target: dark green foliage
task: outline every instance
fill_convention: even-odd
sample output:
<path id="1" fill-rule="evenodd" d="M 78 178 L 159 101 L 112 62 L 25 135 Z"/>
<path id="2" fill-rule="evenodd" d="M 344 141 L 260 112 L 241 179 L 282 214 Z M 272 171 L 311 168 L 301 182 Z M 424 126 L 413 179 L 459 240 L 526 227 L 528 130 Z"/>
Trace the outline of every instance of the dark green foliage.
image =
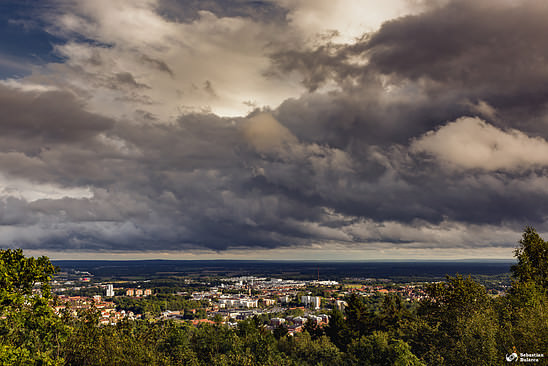
<path id="1" fill-rule="evenodd" d="M 499 365 L 505 362 L 503 356 L 515 349 L 527 353 L 548 353 L 548 331 L 547 260 L 548 244 L 531 228 L 526 228 L 518 248 L 514 251 L 519 262 L 511 269 L 515 280 L 508 294 L 497 298 L 492 298 L 486 293 L 485 288 L 470 278 L 456 277 L 448 277 L 447 282 L 431 285 L 427 290 L 428 297 L 423 301 L 418 311 L 416 320 L 407 322 L 401 330 L 403 337 L 412 347 L 413 352 L 430 365 Z"/>
<path id="2" fill-rule="evenodd" d="M 498 338 L 498 343 L 503 350 L 509 350 L 515 347 L 522 352 L 533 352 L 548 353 L 548 242 L 544 241 L 533 228 L 526 227 L 515 254 L 519 262 L 511 268 L 514 279 L 510 293 L 499 301 L 498 305 L 500 328 L 500 334 Z"/>
<path id="3" fill-rule="evenodd" d="M 304 331 L 308 332 L 313 340 L 316 340 L 325 335 L 325 330 L 320 326 L 314 322 L 313 321 L 309 321 L 305 323 L 304 327 Z"/>
<path id="4" fill-rule="evenodd" d="M 393 332 L 398 329 L 402 322 L 410 320 L 412 318 L 412 314 L 405 305 L 400 295 L 394 294 L 390 294 L 384 297 L 381 310 L 377 317 L 376 330 L 380 330 L 389 332 Z"/>
<path id="5" fill-rule="evenodd" d="M 98 315 L 91 312 L 83 316 L 84 321 L 76 322 L 72 333 L 65 345 L 63 352 L 67 363 L 71 365 L 163 365 L 164 357 L 152 347 L 161 335 L 161 328 L 151 327 L 145 322 L 122 322 L 115 326 L 109 326 L 101 327 L 97 325 Z"/>
<path id="6" fill-rule="evenodd" d="M 476 283 L 469 277 L 448 277 L 447 282 L 434 284 L 428 287 L 426 291 L 428 296 L 421 304 L 416 321 L 408 325 L 407 332 L 408 342 L 412 345 L 414 352 L 429 364 L 448 365 L 471 365 L 496 364 L 496 359 L 501 357 L 497 351 L 495 339 L 497 330 L 497 320 L 491 299 L 487 294 L 484 287 Z"/>
<path id="7" fill-rule="evenodd" d="M 280 349 L 297 365 L 341 365 L 344 361 L 344 354 L 330 341 L 328 337 L 323 336 L 316 340 L 313 340 L 307 332 L 303 332 L 292 337 L 286 337 L 281 339 L 279 345 Z"/>
<path id="8" fill-rule="evenodd" d="M 391 339 L 388 333 L 380 331 L 376 331 L 368 336 L 363 336 L 358 339 L 354 339 L 348 348 L 348 352 L 349 364 L 354 365 L 389 366 L 414 366 L 425 365 L 411 352 L 411 348 L 408 344 L 401 340 Z"/>
<path id="9" fill-rule="evenodd" d="M 56 269 L 45 256 L 37 259 L 25 257 L 21 249 L 13 250 L 0 250 L 0 363 L 5 365 L 20 364 L 34 364 L 53 365 L 62 364 L 63 360 L 60 356 L 60 345 L 65 339 L 67 331 L 60 318 L 54 314 L 48 303 L 51 299 L 49 282 Z"/>
<path id="10" fill-rule="evenodd" d="M 345 312 L 350 339 L 354 338 L 358 338 L 362 335 L 368 334 L 372 329 L 374 321 L 374 316 L 368 309 L 365 303 L 365 298 L 352 294 L 347 300 L 347 305 Z"/>
<path id="11" fill-rule="evenodd" d="M 344 318 L 344 316 L 342 312 L 336 309 L 334 309 L 330 314 L 330 321 L 328 326 L 325 330 L 326 334 L 337 347 L 342 350 L 345 350 L 347 345 L 351 340 L 350 334 L 350 330 L 347 322 Z"/>
<path id="12" fill-rule="evenodd" d="M 288 335 L 288 330 L 287 326 L 286 326 L 282 324 L 282 325 L 274 329 L 273 332 L 274 337 L 278 340 Z"/>
<path id="13" fill-rule="evenodd" d="M 522 238 L 519 243 L 520 245 L 515 251 L 515 255 L 519 262 L 511 268 L 514 277 L 518 283 L 534 282 L 544 289 L 548 288 L 548 245 L 533 228 L 527 227 L 524 232 Z"/>

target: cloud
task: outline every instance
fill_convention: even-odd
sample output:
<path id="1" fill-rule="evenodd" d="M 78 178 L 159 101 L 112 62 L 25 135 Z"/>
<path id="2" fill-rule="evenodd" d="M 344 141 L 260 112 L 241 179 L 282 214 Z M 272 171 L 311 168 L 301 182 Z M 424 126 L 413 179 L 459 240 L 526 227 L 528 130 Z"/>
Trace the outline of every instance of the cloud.
<path id="1" fill-rule="evenodd" d="M 215 1 L 181 3 L 167 0 L 101 1 L 93 2 L 62 1 L 43 17 L 49 24 L 48 31 L 65 40 L 54 47 L 61 60 L 37 68 L 27 77 L 0 82 L 0 227 L 0 245 L 39 249 L 106 252 L 117 251 L 212 251 L 302 248 L 392 249 L 419 250 L 512 247 L 524 225 L 531 224 L 548 231 L 547 123 L 545 50 L 546 7 L 535 1 L 392 1 L 381 4 L 358 2 L 257 2 L 237 1 L 231 6 Z"/>
<path id="2" fill-rule="evenodd" d="M 536 1 L 464 1 L 451 1 L 448 5 L 421 14 L 387 22 L 374 34 L 366 42 L 365 48 L 369 51 L 369 64 L 385 74 L 391 73 L 411 79 L 426 78 L 443 83 L 450 82 L 474 89 L 496 85 L 505 85 L 510 92 L 521 88 L 521 84 L 510 83 L 511 80 L 534 83 L 530 85 L 540 86 L 534 76 L 546 75 L 546 70 L 541 61 L 546 52 L 544 48 L 538 47 L 542 42 L 542 33 L 547 26 L 543 20 L 548 12 L 546 4 Z M 527 54 L 536 56 L 523 58 Z"/>
<path id="3" fill-rule="evenodd" d="M 72 93 L 64 91 L 35 88 L 23 88 L 22 91 L 17 91 L 17 84 L 15 89 L 0 85 L 0 107 L 5 114 L 0 127 L 2 146 L 0 150 L 6 151 L 22 149 L 29 151 L 39 148 L 42 143 L 62 143 L 67 141 L 76 142 L 83 142 L 87 141 L 98 133 L 110 129 L 115 123 L 111 120 L 85 111 L 80 103 Z M 14 146 L 15 138 L 25 139 L 25 146 Z M 64 104 L 63 108 L 59 108 L 60 104 Z"/>
<path id="4" fill-rule="evenodd" d="M 492 176 L 487 173 L 463 176 L 445 173 L 427 165 L 421 169 L 405 147 L 369 147 L 363 151 L 298 140 L 291 130 L 267 112 L 245 119 L 231 119 L 199 114 L 182 116 L 175 125 L 145 124 L 136 128 L 132 122 L 119 121 L 102 130 L 91 130 L 85 139 L 59 140 L 52 144 L 40 139 L 32 154 L 8 152 L 0 154 L 0 169 L 22 190 L 21 181 L 35 182 L 30 187 L 42 194 L 33 198 L 27 193 L 4 192 L 4 198 L 17 199 L 20 214 L 5 218 L 3 244 L 31 248 L 100 251 L 192 250 L 202 248 L 222 251 L 232 248 L 273 248 L 335 243 L 370 246 L 384 242 L 416 248 L 443 246 L 436 237 L 451 222 L 451 237 L 460 239 L 470 225 L 508 225 L 519 233 L 519 223 L 542 215 L 542 205 L 531 211 L 531 202 L 544 202 L 547 196 L 545 179 L 542 175 Z M 27 138 L 13 134 L 11 143 L 20 150 Z M 58 103 L 58 113 L 74 107 Z M 473 245 L 471 240 L 460 240 L 462 246 Z M 57 187 L 48 191 L 41 187 Z M 481 245 L 493 245 L 491 240 Z"/>
<path id="5" fill-rule="evenodd" d="M 120 1 L 114 2 L 101 0 L 93 3 L 61 2 L 56 10 L 45 15 L 50 23 L 50 32 L 67 40 L 64 44 L 56 45 L 55 50 L 65 61 L 61 64 L 50 64 L 47 72 L 56 76 L 50 81 L 68 87 L 82 95 L 86 93 L 89 108 L 112 117 L 131 117 L 136 109 L 142 109 L 164 120 L 174 121 L 181 112 L 208 110 L 223 116 L 243 116 L 252 110 L 244 103 L 252 99 L 257 106 L 275 106 L 289 96 L 297 96 L 303 88 L 286 77 L 270 78 L 265 72 L 269 65 L 268 53 L 295 39 L 292 32 L 270 22 L 264 23 L 253 16 L 263 8 L 268 12 L 278 12 L 277 7 L 269 3 L 249 5 L 240 4 L 241 13 L 219 3 L 207 2 L 185 6 L 169 1 Z M 125 101 L 123 108 L 119 106 L 120 99 Z M 257 11 L 243 11 L 254 7 Z"/>
<path id="6" fill-rule="evenodd" d="M 520 171 L 538 167 L 544 167 L 548 165 L 548 142 L 542 138 L 532 138 L 517 130 L 504 131 L 493 126 L 478 118 L 462 117 L 441 127 L 435 131 L 430 131 L 412 142 L 411 151 L 416 153 L 424 152 L 433 156 L 443 164 L 448 164 L 451 168 L 472 169 L 481 169 L 491 171 L 503 170 L 508 171 Z"/>
<path id="7" fill-rule="evenodd" d="M 476 104 L 472 103 L 470 103 L 471 111 L 484 117 L 485 118 L 492 120 L 497 120 L 497 112 L 495 108 L 494 108 L 484 101 L 480 100 Z"/>
<path id="8" fill-rule="evenodd" d="M 345 0 L 336 2 L 325 0 L 280 0 L 276 2 L 289 10 L 287 16 L 289 23 L 299 30 L 306 37 L 314 39 L 321 35 L 332 33 L 331 40 L 340 43 L 348 43 L 354 41 L 365 33 L 374 31 L 386 20 L 422 11 L 426 4 L 422 1 L 396 0 L 386 0 L 381 3 L 367 2 L 362 2 L 358 0 Z"/>
<path id="9" fill-rule="evenodd" d="M 546 19 L 548 8 L 544 3 L 532 0 L 512 1 L 459 1 L 438 4 L 420 12 L 385 22 L 377 31 L 366 34 L 355 42 L 346 44 L 321 44 L 317 47 L 285 50 L 273 54 L 274 65 L 285 72 L 296 71 L 302 75 L 306 86 L 313 90 L 329 82 L 335 82 L 340 87 L 349 89 L 376 81 L 381 83 L 387 90 L 398 91 L 415 88 L 431 97 L 453 94 L 459 103 L 483 101 L 497 110 L 511 114 L 512 118 L 545 112 L 544 104 L 548 74 L 544 60 L 547 56 L 542 35 L 547 31 Z"/>
<path id="10" fill-rule="evenodd" d="M 271 114 L 267 113 L 262 113 L 250 118 L 242 126 L 244 135 L 247 141 L 259 152 L 270 152 L 288 147 L 287 145 L 297 143 L 296 139 L 288 129 L 275 120 Z"/>

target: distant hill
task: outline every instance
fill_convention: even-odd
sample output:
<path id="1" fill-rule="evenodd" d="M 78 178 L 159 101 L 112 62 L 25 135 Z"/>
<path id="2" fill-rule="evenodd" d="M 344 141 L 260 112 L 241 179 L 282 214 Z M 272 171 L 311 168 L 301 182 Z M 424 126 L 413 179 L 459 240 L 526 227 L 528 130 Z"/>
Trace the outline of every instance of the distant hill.
<path id="1" fill-rule="evenodd" d="M 319 276 L 323 280 L 329 279 L 336 280 L 349 277 L 364 278 L 379 278 L 396 279 L 404 277 L 417 278 L 444 278 L 446 274 L 496 275 L 509 273 L 511 265 L 516 262 L 495 260 L 485 261 L 424 261 L 402 262 L 340 262 L 266 261 L 218 260 L 137 260 L 133 261 L 77 260 L 52 261 L 63 270 L 87 271 L 100 278 L 125 278 L 146 277 L 151 278 L 177 275 L 192 276 L 231 276 L 248 275 L 302 279 L 315 279 Z"/>

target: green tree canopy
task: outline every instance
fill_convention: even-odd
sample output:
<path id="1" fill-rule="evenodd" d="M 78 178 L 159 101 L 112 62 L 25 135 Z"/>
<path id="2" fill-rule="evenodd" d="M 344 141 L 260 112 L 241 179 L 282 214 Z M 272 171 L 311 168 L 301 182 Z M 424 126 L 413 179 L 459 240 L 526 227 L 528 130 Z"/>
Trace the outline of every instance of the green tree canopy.
<path id="1" fill-rule="evenodd" d="M 55 272 L 55 268 L 47 257 L 34 258 L 30 257 L 25 257 L 21 249 L 0 250 L 0 363 L 8 365 L 15 364 L 33 364 L 52 365 L 63 364 L 63 360 L 60 356 L 60 345 L 67 333 L 66 329 L 61 320 L 53 311 L 49 304 L 51 297 L 49 282 Z"/>
<path id="2" fill-rule="evenodd" d="M 514 277 L 518 282 L 523 283 L 531 281 L 546 289 L 548 286 L 548 243 L 542 239 L 533 227 L 527 227 L 523 233 L 522 238 L 519 242 L 519 246 L 515 251 L 515 256 L 519 262 L 511 268 Z"/>

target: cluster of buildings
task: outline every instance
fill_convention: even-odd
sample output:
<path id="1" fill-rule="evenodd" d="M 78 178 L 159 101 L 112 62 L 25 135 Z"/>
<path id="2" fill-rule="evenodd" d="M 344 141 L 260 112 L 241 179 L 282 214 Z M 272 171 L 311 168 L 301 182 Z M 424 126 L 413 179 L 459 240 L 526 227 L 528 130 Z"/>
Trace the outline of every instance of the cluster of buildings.
<path id="1" fill-rule="evenodd" d="M 152 295 L 152 290 L 150 289 L 133 288 L 129 288 L 125 290 L 125 295 L 129 297 L 141 297 L 148 296 Z M 105 296 L 108 297 L 114 297 L 115 295 L 115 290 L 113 284 L 108 284 L 105 286 Z"/>
<path id="2" fill-rule="evenodd" d="M 134 297 L 148 296 L 152 295 L 152 290 L 150 289 L 130 288 L 125 290 L 125 296 Z"/>
<path id="3" fill-rule="evenodd" d="M 425 294 L 423 286 L 419 285 L 409 284 L 405 284 L 397 287 L 392 286 L 372 285 L 362 285 L 353 287 L 346 289 L 341 294 L 345 296 L 355 293 L 361 296 L 371 296 L 377 294 L 398 294 L 405 300 L 411 302 L 418 301 L 424 298 Z"/>
<path id="4" fill-rule="evenodd" d="M 329 323 L 329 316 L 325 314 L 315 315 L 309 314 L 305 316 L 296 316 L 278 317 L 270 319 L 270 325 L 266 328 L 273 330 L 277 328 L 284 327 L 287 329 L 289 335 L 292 335 L 297 332 L 302 332 L 304 325 L 308 322 L 312 322 L 314 327 L 323 327 Z"/>
<path id="5" fill-rule="evenodd" d="M 302 281 L 290 280 L 275 278 L 267 279 L 263 277 L 243 276 L 244 277 L 225 278 L 220 280 L 224 283 L 219 286 L 221 289 L 232 288 L 238 289 L 243 287 L 248 288 L 252 288 L 256 290 L 281 290 L 291 288 L 291 289 L 304 287 L 317 281 Z"/>
<path id="6" fill-rule="evenodd" d="M 109 301 L 103 301 L 101 295 L 96 295 L 92 297 L 72 296 L 61 295 L 57 297 L 58 304 L 53 307 L 54 312 L 59 315 L 67 314 L 74 317 L 78 317 L 80 312 L 95 309 L 100 313 L 99 318 L 99 323 L 105 325 L 113 325 L 125 318 L 126 319 L 133 320 L 141 318 L 141 314 L 135 314 L 132 312 L 127 312 L 123 310 L 117 311 L 114 303 Z"/>
<path id="7" fill-rule="evenodd" d="M 127 288 L 126 290 L 125 288 L 125 296 L 132 297 L 143 297 L 152 295 L 152 290 L 150 289 L 132 288 Z M 101 285 L 105 290 L 105 297 L 114 297 L 115 295 L 115 290 L 114 285 L 112 284 L 107 284 L 105 285 Z M 124 290 L 123 288 L 119 289 L 115 289 L 117 290 Z"/>
<path id="8" fill-rule="evenodd" d="M 254 313 L 259 313 L 263 310 L 272 309 L 280 311 L 289 307 L 302 306 L 309 312 L 319 310 L 323 307 L 336 308 L 342 311 L 347 304 L 343 299 L 352 293 L 356 293 L 362 296 L 371 296 L 379 293 L 384 294 L 395 293 L 400 294 L 406 301 L 416 301 L 424 297 L 424 292 L 421 286 L 409 284 L 400 286 L 371 284 L 360 284 L 341 286 L 337 281 L 300 281 L 276 279 L 268 279 L 250 276 L 224 279 L 220 285 L 211 287 L 208 291 L 201 291 L 190 294 L 192 300 L 209 302 L 213 311 L 224 311 L 223 316 L 227 313 L 234 312 L 238 309 L 260 309 Z M 322 287 L 324 296 L 315 296 L 306 290 L 312 287 Z M 246 315 L 237 314 L 231 318 L 237 319 Z"/>
<path id="9" fill-rule="evenodd" d="M 270 321 L 269 328 L 274 329 L 284 325 L 290 334 L 301 331 L 305 323 L 312 322 L 320 327 L 330 322 L 326 314 L 319 314 L 324 309 L 336 308 L 342 311 L 347 305 L 344 298 L 354 292 L 363 296 L 369 296 L 380 293 L 398 293 L 408 301 L 416 301 L 424 296 L 422 286 L 410 284 L 398 286 L 386 283 L 369 281 L 353 284 L 342 285 L 336 281 L 323 281 L 287 280 L 276 278 L 265 278 L 250 276 L 220 279 L 206 291 L 185 292 L 176 294 L 201 303 L 195 306 L 202 309 L 200 315 L 194 311 L 195 317 L 204 319 L 191 319 L 195 322 L 209 322 L 216 316 L 221 318 L 225 324 L 234 325 L 236 320 L 241 320 L 257 315 L 277 316 Z M 59 314 L 63 311 L 69 311 L 76 316 L 79 309 L 88 309 L 93 306 L 100 311 L 100 324 L 115 324 L 123 319 L 138 319 L 142 315 L 123 310 L 117 311 L 113 302 L 102 300 L 101 296 L 85 297 L 59 295 L 60 305 L 55 309 Z M 116 297 L 116 293 L 131 297 L 145 297 L 153 295 L 153 290 L 139 287 L 130 288 L 126 287 L 114 288 L 114 284 L 102 284 L 98 283 L 94 286 L 102 290 L 106 298 Z M 167 319 L 191 321 L 189 316 L 180 309 L 173 309 L 162 313 L 157 319 Z M 68 278 L 56 288 L 60 294 L 67 290 L 63 285 L 73 285 L 82 286 L 81 282 L 85 282 L 83 276 L 79 281 Z M 299 309 L 301 316 L 279 317 L 279 314 L 287 314 L 290 309 Z M 88 276 L 93 277 L 88 273 L 78 273 Z M 81 288 L 76 286 L 71 289 Z"/>

